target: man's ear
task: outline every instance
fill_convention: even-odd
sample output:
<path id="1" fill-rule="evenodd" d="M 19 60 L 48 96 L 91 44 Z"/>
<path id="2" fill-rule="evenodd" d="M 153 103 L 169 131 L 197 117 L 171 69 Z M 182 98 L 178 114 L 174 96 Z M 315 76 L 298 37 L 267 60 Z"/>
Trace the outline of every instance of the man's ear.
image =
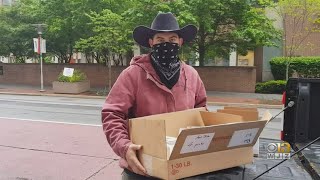
<path id="1" fill-rule="evenodd" d="M 151 48 L 153 45 L 153 41 L 150 37 L 149 40 L 149 44 Z"/>
<path id="2" fill-rule="evenodd" d="M 179 46 L 181 47 L 183 44 L 183 38 L 179 38 Z"/>

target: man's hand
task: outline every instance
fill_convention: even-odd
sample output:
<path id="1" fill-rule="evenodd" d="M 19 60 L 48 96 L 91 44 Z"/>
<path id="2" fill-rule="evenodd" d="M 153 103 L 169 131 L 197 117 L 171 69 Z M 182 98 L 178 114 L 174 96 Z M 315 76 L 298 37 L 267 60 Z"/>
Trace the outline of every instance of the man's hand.
<path id="1" fill-rule="evenodd" d="M 141 149 L 141 145 L 131 144 L 128 149 L 128 150 L 126 154 L 126 159 L 130 168 L 135 172 L 133 173 L 139 174 L 144 176 L 148 176 L 147 173 L 145 169 L 139 161 L 136 154 L 137 150 Z"/>

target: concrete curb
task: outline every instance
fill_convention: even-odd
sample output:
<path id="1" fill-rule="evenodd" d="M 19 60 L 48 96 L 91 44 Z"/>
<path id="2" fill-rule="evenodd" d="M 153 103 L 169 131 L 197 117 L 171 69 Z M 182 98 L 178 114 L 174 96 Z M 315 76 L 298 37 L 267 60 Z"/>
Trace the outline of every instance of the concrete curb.
<path id="1" fill-rule="evenodd" d="M 27 93 L 9 92 L 0 92 L 0 94 L 15 95 L 21 95 L 38 96 L 42 96 L 61 97 L 79 98 L 90 99 L 104 99 L 107 97 L 103 96 L 97 96 L 83 95 L 65 94 L 49 94 L 38 92 L 40 93 Z M 281 109 L 284 107 L 281 105 L 277 105 L 261 104 L 257 104 L 241 103 L 223 102 L 209 102 L 206 104 L 214 106 L 236 106 L 247 107 L 258 108 L 277 109 Z"/>

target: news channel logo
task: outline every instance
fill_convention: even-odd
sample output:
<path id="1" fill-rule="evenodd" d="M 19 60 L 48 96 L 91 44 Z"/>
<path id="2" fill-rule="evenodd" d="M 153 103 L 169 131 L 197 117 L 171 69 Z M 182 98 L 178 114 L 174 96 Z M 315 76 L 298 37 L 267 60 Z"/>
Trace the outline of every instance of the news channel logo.
<path id="1" fill-rule="evenodd" d="M 269 143 L 267 147 L 267 151 L 268 151 L 267 155 L 267 159 L 290 159 L 290 157 L 291 147 L 289 143 L 285 142 L 281 143 Z"/>

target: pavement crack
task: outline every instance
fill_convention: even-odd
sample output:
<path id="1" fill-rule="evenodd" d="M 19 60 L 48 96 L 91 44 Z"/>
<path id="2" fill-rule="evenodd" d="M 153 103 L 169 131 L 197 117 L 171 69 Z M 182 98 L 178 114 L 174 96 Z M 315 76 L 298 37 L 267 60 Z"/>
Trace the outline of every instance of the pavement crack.
<path id="1" fill-rule="evenodd" d="M 12 148 L 16 149 L 27 150 L 41 152 L 53 153 L 58 154 L 70 155 L 74 156 L 89 157 L 94 158 L 105 159 L 117 161 L 118 159 L 104 157 L 98 156 L 87 155 L 81 154 L 72 153 L 64 152 L 54 151 L 38 149 L 31 148 L 19 147 L 15 146 L 1 145 L 0 143 L 0 147 Z"/>
<path id="2" fill-rule="evenodd" d="M 97 171 L 92 174 L 92 175 L 85 179 L 86 180 L 88 180 L 95 176 L 97 174 L 108 166 L 114 162 L 115 161 L 112 161 L 102 167 Z"/>

